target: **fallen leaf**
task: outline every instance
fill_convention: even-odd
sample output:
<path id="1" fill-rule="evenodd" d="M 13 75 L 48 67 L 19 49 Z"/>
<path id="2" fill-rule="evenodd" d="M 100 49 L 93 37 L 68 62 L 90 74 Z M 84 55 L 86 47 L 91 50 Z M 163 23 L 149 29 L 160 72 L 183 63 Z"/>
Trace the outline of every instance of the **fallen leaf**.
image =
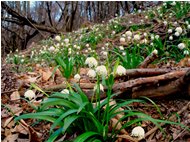
<path id="1" fill-rule="evenodd" d="M 28 130 L 27 132 L 26 128 L 23 127 L 22 124 L 18 124 L 20 125 L 16 125 L 15 130 L 15 132 L 21 133 L 27 135 L 28 134 Z"/>
<path id="2" fill-rule="evenodd" d="M 11 118 L 6 119 L 3 126 L 4 128 L 10 123 L 13 118 L 14 117 L 9 117 Z"/>
<path id="3" fill-rule="evenodd" d="M 7 129 L 8 128 L 12 129 L 13 127 L 14 125 L 15 127 L 15 121 L 13 120 L 7 125 Z"/>
<path id="4" fill-rule="evenodd" d="M 128 134 L 128 132 L 125 129 L 121 129 L 122 128 L 122 124 L 120 122 L 118 122 L 118 120 L 116 118 L 113 118 L 111 119 L 111 127 L 116 129 L 115 130 L 120 130 L 121 134 Z M 120 129 L 121 129 L 121 130 Z"/>
<path id="5" fill-rule="evenodd" d="M 5 128 L 5 130 L 4 134 L 6 137 L 10 135 L 11 135 L 11 129 Z"/>
<path id="6" fill-rule="evenodd" d="M 21 112 L 22 113 L 23 112 L 23 108 L 19 107 L 19 104 L 15 104 L 17 105 L 6 105 L 11 111 L 14 115 L 19 116 Z M 10 115 L 12 114 L 10 113 L 9 113 Z"/>
<path id="7" fill-rule="evenodd" d="M 18 91 L 13 92 L 10 96 L 11 100 L 11 101 L 18 100 L 20 99 L 20 95 Z"/>
<path id="8" fill-rule="evenodd" d="M 4 142 L 15 142 L 17 139 L 19 134 L 11 134 L 7 136 L 3 141 Z"/>
<path id="9" fill-rule="evenodd" d="M 42 78 L 44 81 L 48 81 L 52 74 L 53 73 L 49 70 L 45 71 L 41 71 L 42 73 Z"/>

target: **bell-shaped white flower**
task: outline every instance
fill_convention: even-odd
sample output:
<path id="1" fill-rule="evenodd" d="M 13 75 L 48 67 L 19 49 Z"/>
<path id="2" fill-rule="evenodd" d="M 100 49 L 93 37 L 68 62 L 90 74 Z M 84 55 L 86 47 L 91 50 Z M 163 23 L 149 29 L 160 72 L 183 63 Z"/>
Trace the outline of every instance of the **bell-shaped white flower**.
<path id="1" fill-rule="evenodd" d="M 171 36 L 170 35 L 169 40 L 173 40 L 173 36 Z"/>
<path id="2" fill-rule="evenodd" d="M 138 126 L 132 129 L 132 131 L 131 136 L 138 137 L 136 138 L 141 139 L 145 137 L 145 133 L 144 129 L 140 126 Z"/>
<path id="3" fill-rule="evenodd" d="M 178 27 L 174 30 L 180 34 L 184 31 L 183 30 L 181 27 Z"/>
<path id="4" fill-rule="evenodd" d="M 78 74 L 77 73 L 74 77 L 74 79 L 78 80 L 76 81 L 80 80 L 81 76 Z"/>
<path id="5" fill-rule="evenodd" d="M 64 89 L 60 92 L 64 94 L 69 94 L 69 90 L 68 89 Z"/>
<path id="6" fill-rule="evenodd" d="M 189 55 L 189 51 L 188 50 L 184 50 L 183 54 L 185 55 Z"/>
<path id="7" fill-rule="evenodd" d="M 100 91 L 104 92 L 104 88 L 102 84 L 99 84 L 100 90 Z M 98 88 L 98 84 L 95 85 L 93 91 L 94 89 L 94 93 Z"/>
<path id="8" fill-rule="evenodd" d="M 140 40 L 140 35 L 136 34 L 135 36 L 134 34 L 134 40 L 137 40 L 135 41 Z"/>
<path id="9" fill-rule="evenodd" d="M 116 74 L 120 76 L 123 75 L 127 74 L 126 73 L 126 70 L 123 66 L 119 65 L 116 70 Z"/>
<path id="10" fill-rule="evenodd" d="M 125 38 L 123 37 L 120 38 L 120 43 L 125 43 Z"/>
<path id="11" fill-rule="evenodd" d="M 99 64 L 98 63 L 97 60 L 93 57 L 88 57 L 85 62 L 85 64 L 87 64 L 90 68 L 95 67 Z"/>
<path id="12" fill-rule="evenodd" d="M 34 92 L 32 91 L 34 90 L 27 90 L 24 94 L 25 98 L 28 98 L 30 100 L 34 98 L 36 96 Z"/>
<path id="13" fill-rule="evenodd" d="M 103 76 L 107 76 L 107 70 L 105 66 L 103 65 L 99 66 L 96 68 L 96 73 L 99 75 Z"/>
<path id="14" fill-rule="evenodd" d="M 95 70 L 91 69 L 90 69 L 87 74 L 89 77 L 94 78 L 96 77 L 96 73 Z"/>
<path id="15" fill-rule="evenodd" d="M 181 50 L 185 48 L 185 44 L 184 43 L 180 43 L 179 45 L 178 43 L 178 48 Z"/>
<path id="16" fill-rule="evenodd" d="M 64 41 L 67 45 L 69 43 L 69 39 L 64 39 Z"/>
<path id="17" fill-rule="evenodd" d="M 172 33 L 172 29 L 168 29 L 168 33 Z"/>
<path id="18" fill-rule="evenodd" d="M 54 46 L 50 46 L 49 51 L 52 52 L 56 49 L 55 48 Z"/>
<path id="19" fill-rule="evenodd" d="M 124 34 L 128 37 L 131 37 L 132 36 L 132 32 L 130 31 L 128 31 Z"/>
<path id="20" fill-rule="evenodd" d="M 152 53 L 157 55 L 158 54 L 158 50 L 155 49 L 155 51 L 154 49 Z"/>
<path id="21" fill-rule="evenodd" d="M 56 42 L 57 41 L 61 41 L 61 37 L 58 35 L 56 36 L 55 37 Z"/>
<path id="22" fill-rule="evenodd" d="M 124 47 L 123 46 L 119 46 L 120 51 L 121 50 L 124 50 Z"/>

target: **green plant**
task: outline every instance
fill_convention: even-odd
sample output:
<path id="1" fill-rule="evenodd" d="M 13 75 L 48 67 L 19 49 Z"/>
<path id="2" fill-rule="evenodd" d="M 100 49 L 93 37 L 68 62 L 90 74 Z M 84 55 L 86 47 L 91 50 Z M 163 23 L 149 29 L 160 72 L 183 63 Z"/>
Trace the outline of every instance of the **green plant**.
<path id="1" fill-rule="evenodd" d="M 144 59 L 144 57 L 140 55 L 140 47 L 136 46 L 137 47 L 129 48 L 125 49 L 125 56 L 124 56 L 120 53 L 119 52 L 117 49 L 115 51 L 111 51 L 113 52 L 120 58 L 121 64 L 121 65 L 127 69 L 136 68 Z"/>
<path id="2" fill-rule="evenodd" d="M 51 142 L 55 140 L 58 136 L 66 134 L 71 135 L 75 133 L 79 134 L 74 140 L 74 142 L 97 141 L 107 142 L 108 141 L 113 142 L 117 139 L 117 135 L 121 130 L 139 122 L 144 121 L 150 121 L 155 124 L 163 131 L 159 124 L 160 123 L 165 123 L 178 125 L 183 126 L 182 124 L 177 123 L 165 120 L 154 119 L 151 117 L 145 114 L 132 109 L 128 105 L 135 102 L 144 103 L 146 102 L 138 99 L 126 100 L 122 100 L 118 103 L 113 105 L 109 105 L 109 100 L 107 97 L 103 102 L 99 102 L 99 105 L 94 106 L 88 99 L 86 95 L 85 95 L 76 84 L 75 88 L 79 93 L 74 92 L 71 88 L 70 94 L 64 94 L 57 92 L 53 93 L 48 99 L 44 100 L 38 108 L 36 113 L 24 114 L 15 118 L 16 122 L 17 120 L 30 118 L 35 119 L 39 119 L 51 122 L 52 124 L 50 130 L 50 136 L 46 142 Z M 120 113 L 124 113 L 123 117 L 119 119 L 117 124 L 125 120 L 129 120 L 122 126 L 123 127 L 119 130 L 116 129 L 117 125 L 110 130 L 109 125 L 110 120 Z M 120 107 L 125 108 L 125 110 L 119 111 Z M 110 95 L 111 99 L 114 95 Z M 105 111 L 102 107 L 106 107 Z M 108 135 L 108 131 L 110 134 L 112 135 Z M 158 108 L 155 109 L 159 110 Z M 129 119 L 127 118 L 132 117 Z"/>
<path id="3" fill-rule="evenodd" d="M 65 78 L 69 79 L 71 77 L 73 70 L 74 65 L 74 61 L 73 57 L 67 58 L 69 57 L 64 58 L 60 55 L 57 55 L 55 58 L 55 60 L 60 70 L 60 71 Z"/>

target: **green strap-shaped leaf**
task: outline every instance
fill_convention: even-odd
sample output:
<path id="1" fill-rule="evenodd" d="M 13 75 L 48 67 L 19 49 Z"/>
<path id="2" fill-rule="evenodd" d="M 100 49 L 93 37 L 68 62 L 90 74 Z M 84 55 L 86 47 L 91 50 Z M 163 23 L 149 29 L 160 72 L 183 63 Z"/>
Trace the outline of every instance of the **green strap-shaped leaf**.
<path id="1" fill-rule="evenodd" d="M 95 132 L 93 132 L 89 131 L 91 132 L 86 132 L 77 137 L 74 141 L 75 142 L 84 142 L 89 138 L 93 136 L 100 136 L 99 133 Z"/>

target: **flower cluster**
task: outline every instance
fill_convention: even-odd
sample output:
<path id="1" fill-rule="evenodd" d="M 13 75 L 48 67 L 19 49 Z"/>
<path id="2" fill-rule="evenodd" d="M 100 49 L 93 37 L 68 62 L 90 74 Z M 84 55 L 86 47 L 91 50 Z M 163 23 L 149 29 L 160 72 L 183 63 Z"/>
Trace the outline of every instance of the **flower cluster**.
<path id="1" fill-rule="evenodd" d="M 88 57 L 85 62 L 85 64 L 89 66 L 90 68 L 95 67 L 99 64 L 98 63 L 97 60 L 93 57 Z"/>

